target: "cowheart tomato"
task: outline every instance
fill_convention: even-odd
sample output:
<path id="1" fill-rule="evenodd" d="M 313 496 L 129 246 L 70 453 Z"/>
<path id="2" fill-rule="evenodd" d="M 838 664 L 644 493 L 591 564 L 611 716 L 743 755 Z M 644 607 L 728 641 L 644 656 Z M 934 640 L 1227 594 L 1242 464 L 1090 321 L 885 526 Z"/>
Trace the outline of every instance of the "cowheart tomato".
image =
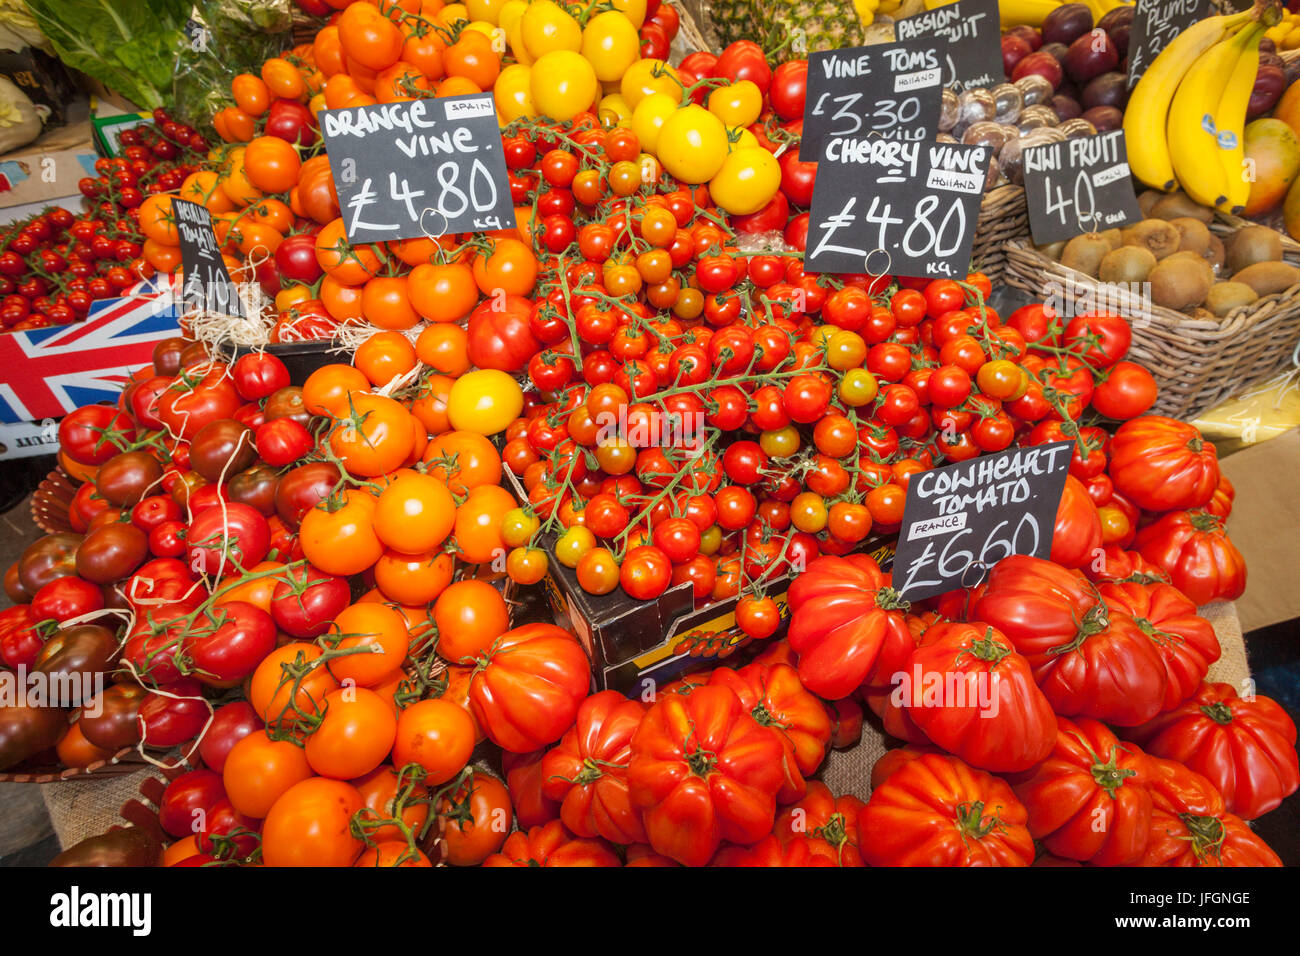
<path id="1" fill-rule="evenodd" d="M 1098 510 L 1090 498 L 1084 485 L 1073 474 L 1066 476 L 1065 485 L 1058 508 L 1051 549 L 1051 560 L 1065 567 L 1081 568 L 1091 563 L 1101 551 L 1103 544 L 1102 526 Z"/>
<path id="2" fill-rule="evenodd" d="M 1149 415 L 1126 422 L 1116 431 L 1111 441 L 1109 473 L 1117 489 L 1142 509 L 1159 512 L 1202 507 L 1209 501 L 1219 481 L 1220 474 L 1215 445 L 1201 437 L 1199 430 L 1194 425 L 1157 415 Z"/>
<path id="3" fill-rule="evenodd" d="M 482 864 L 487 867 L 615 867 L 620 865 L 618 857 L 602 840 L 575 838 L 558 819 L 548 823 L 512 833 L 505 842 L 500 853 L 488 857 Z"/>
<path id="4" fill-rule="evenodd" d="M 1126 735 L 1142 743 L 1152 755 L 1176 761 L 1207 778 L 1222 794 L 1226 808 L 1244 819 L 1253 819 L 1273 809 L 1300 786 L 1300 767 L 1297 763 L 1296 726 L 1279 704 L 1267 697 L 1239 698 L 1233 686 L 1225 683 L 1204 683 L 1188 700 L 1144 725 L 1129 730 Z"/>
<path id="5" fill-rule="evenodd" d="M 776 796 L 787 779 L 783 741 L 773 728 L 760 726 L 744 709 L 738 697 L 726 687 L 698 686 L 688 696 L 662 695 L 646 714 L 632 739 L 628 779 L 633 805 L 643 810 L 645 827 L 654 850 L 685 865 L 706 865 L 723 841 L 749 845 L 769 834 L 775 820 Z"/>
<path id="6" fill-rule="evenodd" d="M 900 670 L 915 646 L 901 613 L 907 606 L 899 601 L 886 575 L 869 555 L 856 555 L 845 558 L 828 556 L 812 561 L 790 587 L 788 600 L 791 611 L 788 642 L 799 655 L 798 673 L 803 686 L 829 700 L 845 697 L 863 683 L 888 684 L 893 674 Z"/>
<path id="7" fill-rule="evenodd" d="M 628 699 L 616 691 L 603 691 L 586 699 L 579 709 L 575 723 L 556 746 L 546 753 L 541 766 L 543 796 L 560 804 L 560 818 L 575 835 L 582 837 L 601 837 L 617 844 L 644 843 L 647 838 L 640 809 L 633 806 L 629 794 L 627 770 L 631 755 L 631 741 L 647 709 L 640 701 Z"/>
<path id="8" fill-rule="evenodd" d="M 865 862 L 872 866 L 1029 866 L 1035 855 L 1026 809 L 1003 780 L 972 768 L 953 756 L 925 753 L 898 767 L 876 788 L 858 817 L 858 833 L 868 835 L 858 846 Z"/>
<path id="9" fill-rule="evenodd" d="M 1144 558 L 1167 573 L 1171 583 L 1199 606 L 1218 600 L 1234 600 L 1244 592 L 1246 585 L 1246 568 L 1244 558 L 1224 532 L 1222 520 L 1206 511 L 1173 511 L 1138 532 L 1134 547 Z"/>
<path id="10" fill-rule="evenodd" d="M 807 794 L 798 802 L 782 810 L 773 832 L 782 844 L 802 841 L 813 856 L 825 857 L 837 866 L 857 867 L 863 865 L 859 847 L 858 817 L 865 803 L 849 793 L 836 798 L 827 786 L 817 779 L 808 782 Z"/>
<path id="11" fill-rule="evenodd" d="M 1017 797 L 1027 806 L 1030 833 L 1057 856 L 1105 866 L 1131 865 L 1140 859 L 1146 847 L 1153 803 L 1147 787 L 1152 773 L 1148 757 L 1135 745 L 1122 743 L 1099 721 L 1088 718 L 1061 719 L 1050 755 L 1031 772 L 1012 780 Z"/>
<path id="12" fill-rule="evenodd" d="M 473 675 L 469 692 L 471 712 L 489 738 L 508 752 L 529 752 L 559 739 L 572 724 L 590 685 L 590 665 L 586 654 L 571 634 L 551 624 L 526 624 L 502 634 L 484 654 Z"/>
<path id="13" fill-rule="evenodd" d="M 1056 737 L 1056 720 L 1048 700 L 1035 684 L 1029 663 L 999 631 L 981 622 L 936 624 L 925 631 L 904 672 L 910 679 L 906 689 L 900 684 L 901 698 L 912 722 L 933 742 L 976 768 L 999 773 L 1025 771 L 1046 757 Z"/>
<path id="14" fill-rule="evenodd" d="M 738 670 L 719 668 L 713 671 L 709 684 L 730 687 L 757 723 L 775 728 L 787 744 L 788 762 L 804 776 L 811 776 L 821 765 L 830 743 L 832 730 L 830 718 L 822 702 L 802 685 L 793 666 L 782 663 L 764 664 L 752 663 Z"/>
<path id="15" fill-rule="evenodd" d="M 1230 866 L 1282 866 L 1281 860 L 1240 817 L 1226 811 L 1222 797 L 1208 779 L 1176 762 L 1152 756 L 1149 760 L 1153 769 L 1150 786 L 1153 808 L 1148 844 L 1139 866 L 1225 867 Z"/>

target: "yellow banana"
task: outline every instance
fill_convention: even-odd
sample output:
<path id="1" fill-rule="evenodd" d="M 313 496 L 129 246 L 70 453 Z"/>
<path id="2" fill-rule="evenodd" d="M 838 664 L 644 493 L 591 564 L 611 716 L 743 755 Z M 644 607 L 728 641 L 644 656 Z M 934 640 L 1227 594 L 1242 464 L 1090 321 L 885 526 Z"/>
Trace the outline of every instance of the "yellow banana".
<path id="1" fill-rule="evenodd" d="M 1248 11 L 1229 16 L 1217 15 L 1198 22 L 1177 36 L 1152 62 L 1134 87 L 1125 111 L 1124 128 L 1130 168 L 1139 181 L 1166 191 L 1172 191 L 1177 185 L 1165 133 L 1168 112 L 1179 83 L 1195 61 L 1224 37 L 1228 30 L 1252 18 Z"/>
<path id="2" fill-rule="evenodd" d="M 1045 18 L 1062 4 L 1056 0 L 999 0 L 999 10 L 1001 26 L 1007 28 L 1020 24 L 1027 24 L 1031 26 L 1041 26 Z"/>
<path id="3" fill-rule="evenodd" d="M 1243 210 L 1249 197 L 1250 183 L 1244 165 L 1244 129 L 1248 104 L 1254 85 L 1260 58 L 1260 45 L 1258 37 L 1255 42 L 1247 46 L 1235 64 L 1215 114 L 1218 132 L 1216 156 L 1223 168 L 1226 186 L 1226 199 L 1218 206 L 1223 211 L 1238 214 Z"/>
<path id="4" fill-rule="evenodd" d="M 1249 47 L 1258 47 L 1263 30 L 1262 24 L 1252 23 L 1222 40 L 1195 61 L 1179 83 L 1168 113 L 1166 129 L 1166 139 L 1176 177 L 1183 190 L 1195 201 L 1206 206 L 1217 206 L 1227 201 L 1228 184 L 1225 169 L 1220 161 L 1218 108 L 1238 62 Z"/>

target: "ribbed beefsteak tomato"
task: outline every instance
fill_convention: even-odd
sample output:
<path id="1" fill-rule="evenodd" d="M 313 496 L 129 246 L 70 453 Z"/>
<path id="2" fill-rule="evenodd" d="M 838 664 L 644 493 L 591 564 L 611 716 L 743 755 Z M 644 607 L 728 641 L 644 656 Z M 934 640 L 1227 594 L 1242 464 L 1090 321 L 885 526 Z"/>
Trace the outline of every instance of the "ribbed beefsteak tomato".
<path id="1" fill-rule="evenodd" d="M 479 660 L 471 679 L 469 697 L 472 713 L 488 737 L 505 750 L 523 754 L 558 740 L 572 724 L 590 688 L 590 666 L 586 654 L 571 634 L 555 625 L 536 623 L 515 628 L 500 636 Z"/>
<path id="2" fill-rule="evenodd" d="M 1244 592 L 1246 584 L 1246 568 L 1244 558 L 1223 531 L 1222 521 L 1206 511 L 1177 511 L 1166 515 L 1139 531 L 1134 546 L 1142 556 L 1166 572 L 1172 584 L 1199 606 L 1217 600 L 1234 600 Z"/>
<path id="3" fill-rule="evenodd" d="M 1225 683 L 1202 683 L 1195 694 L 1178 707 L 1127 733 L 1155 755 L 1179 762 L 1208 779 L 1222 795 L 1227 810 L 1249 820 L 1271 811 L 1300 786 L 1300 775 L 1296 747 L 1297 733 L 1295 725 L 1283 708 L 1269 697 L 1239 698 L 1233 687 Z"/>
<path id="4" fill-rule="evenodd" d="M 646 714 L 633 738 L 628 777 L 633 804 L 642 809 L 650 843 L 656 852 L 693 867 L 707 864 L 723 841 L 745 845 L 753 844 L 771 831 L 776 813 L 776 795 L 787 780 L 785 744 L 774 729 L 760 725 L 747 713 L 736 694 L 724 686 L 699 685 L 688 695 L 662 695 Z"/>
<path id="5" fill-rule="evenodd" d="M 616 867 L 620 865 L 619 859 L 609 847 L 600 840 L 574 838 L 558 819 L 545 824 L 512 833 L 506 840 L 500 853 L 488 857 L 482 865 L 486 867 Z"/>
<path id="6" fill-rule="evenodd" d="M 798 675 L 805 688 L 831 700 L 845 697 L 865 682 L 888 686 L 891 676 L 900 669 L 915 646 L 902 613 L 907 607 L 890 585 L 890 579 L 869 555 L 855 555 L 845 558 L 824 555 L 809 563 L 805 572 L 796 578 L 787 593 L 791 615 L 787 639 L 799 656 Z"/>
<path id="7" fill-rule="evenodd" d="M 1207 779 L 1179 763 L 1155 757 L 1149 757 L 1152 768 L 1150 788 L 1153 801 L 1152 819 L 1147 847 L 1140 866 L 1219 867 L 1282 866 L 1280 858 L 1241 818 L 1226 811 L 1222 797 Z"/>
<path id="8" fill-rule="evenodd" d="M 1209 502 L 1220 479 L 1216 447 L 1204 439 L 1194 425 L 1162 416 L 1148 415 L 1125 422 L 1115 433 L 1110 444 L 1109 473 L 1117 490 L 1145 510 L 1158 512 L 1199 507 Z"/>

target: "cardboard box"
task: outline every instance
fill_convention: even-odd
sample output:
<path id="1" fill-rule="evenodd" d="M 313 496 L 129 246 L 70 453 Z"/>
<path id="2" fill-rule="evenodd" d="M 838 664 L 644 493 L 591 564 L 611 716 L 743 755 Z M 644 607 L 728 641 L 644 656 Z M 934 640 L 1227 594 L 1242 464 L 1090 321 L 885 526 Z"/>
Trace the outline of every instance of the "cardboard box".
<path id="1" fill-rule="evenodd" d="M 1243 631 L 1247 632 L 1300 617 L 1300 590 L 1296 586 L 1296 569 L 1300 564 L 1300 499 L 1294 494 L 1293 477 L 1300 472 L 1300 428 L 1293 428 L 1280 436 L 1252 445 L 1221 460 L 1221 471 L 1235 486 L 1234 506 L 1226 525 L 1227 533 L 1247 562 L 1247 585 L 1244 595 L 1236 603 Z"/>
<path id="2" fill-rule="evenodd" d="M 44 144 L 44 137 L 28 148 L 0 157 L 0 222 L 11 222 L 24 219 L 52 205 L 60 205 L 78 212 L 83 209 L 83 198 L 77 185 L 82 178 L 95 175 L 94 164 L 98 157 L 89 141 L 89 123 L 82 130 L 84 138 L 79 144 L 56 147 Z"/>

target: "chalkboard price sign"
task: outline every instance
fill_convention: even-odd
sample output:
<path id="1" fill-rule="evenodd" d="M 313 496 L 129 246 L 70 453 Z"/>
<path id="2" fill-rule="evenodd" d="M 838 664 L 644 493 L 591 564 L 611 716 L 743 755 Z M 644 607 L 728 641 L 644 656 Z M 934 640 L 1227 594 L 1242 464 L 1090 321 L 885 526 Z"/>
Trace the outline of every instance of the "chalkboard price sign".
<path id="1" fill-rule="evenodd" d="M 184 306 L 187 311 L 192 309 L 242 317 L 244 316 L 242 304 L 225 264 L 216 239 L 209 210 L 202 204 L 173 198 L 172 207 L 175 217 L 181 251 L 184 280 L 182 292 Z"/>
<path id="2" fill-rule="evenodd" d="M 904 600 L 914 601 L 958 588 L 976 586 L 997 562 L 1016 553 L 1046 558 L 1050 555 L 1056 517 L 1070 464 L 1073 442 L 1066 442 L 1012 449 L 920 473 L 909 480 L 903 520 L 893 565 L 893 584 Z"/>
<path id="3" fill-rule="evenodd" d="M 1128 85 L 1130 90 L 1163 49 L 1182 31 L 1212 14 L 1211 0 L 1138 0 L 1131 27 L 1128 49 Z"/>
<path id="4" fill-rule="evenodd" d="M 1023 153 L 1024 182 L 1032 235 L 1035 242 L 1041 244 L 1068 239 L 1083 233 L 1119 227 L 1142 219 L 1129 170 L 1124 130 L 1113 131 L 1025 149 Z"/>
<path id="5" fill-rule="evenodd" d="M 463 232 L 480 232 L 511 228 L 516 224 L 492 94 L 476 94 L 321 111 L 319 118 L 349 241 L 355 244 Z"/>
<path id="6" fill-rule="evenodd" d="M 818 161 L 825 158 L 825 147 L 838 138 L 871 136 L 920 142 L 933 139 L 937 131 L 947 43 L 942 38 L 924 37 L 895 43 L 817 52 L 809 55 L 807 91 L 799 158 L 804 161 Z"/>
<path id="7" fill-rule="evenodd" d="M 820 163 L 811 207 L 806 260 L 808 271 L 955 277 L 964 278 L 969 271 L 970 258 L 991 152 L 987 147 L 955 144 L 913 143 L 875 138 L 835 140 L 827 146 L 827 158 Z"/>
<path id="8" fill-rule="evenodd" d="M 959 90 L 994 86 L 1003 81 L 1005 76 L 1000 41 L 1000 20 L 997 0 L 960 0 L 895 22 L 895 34 L 901 40 L 923 37 L 934 37 L 947 41 L 943 53 L 943 85 Z"/>

